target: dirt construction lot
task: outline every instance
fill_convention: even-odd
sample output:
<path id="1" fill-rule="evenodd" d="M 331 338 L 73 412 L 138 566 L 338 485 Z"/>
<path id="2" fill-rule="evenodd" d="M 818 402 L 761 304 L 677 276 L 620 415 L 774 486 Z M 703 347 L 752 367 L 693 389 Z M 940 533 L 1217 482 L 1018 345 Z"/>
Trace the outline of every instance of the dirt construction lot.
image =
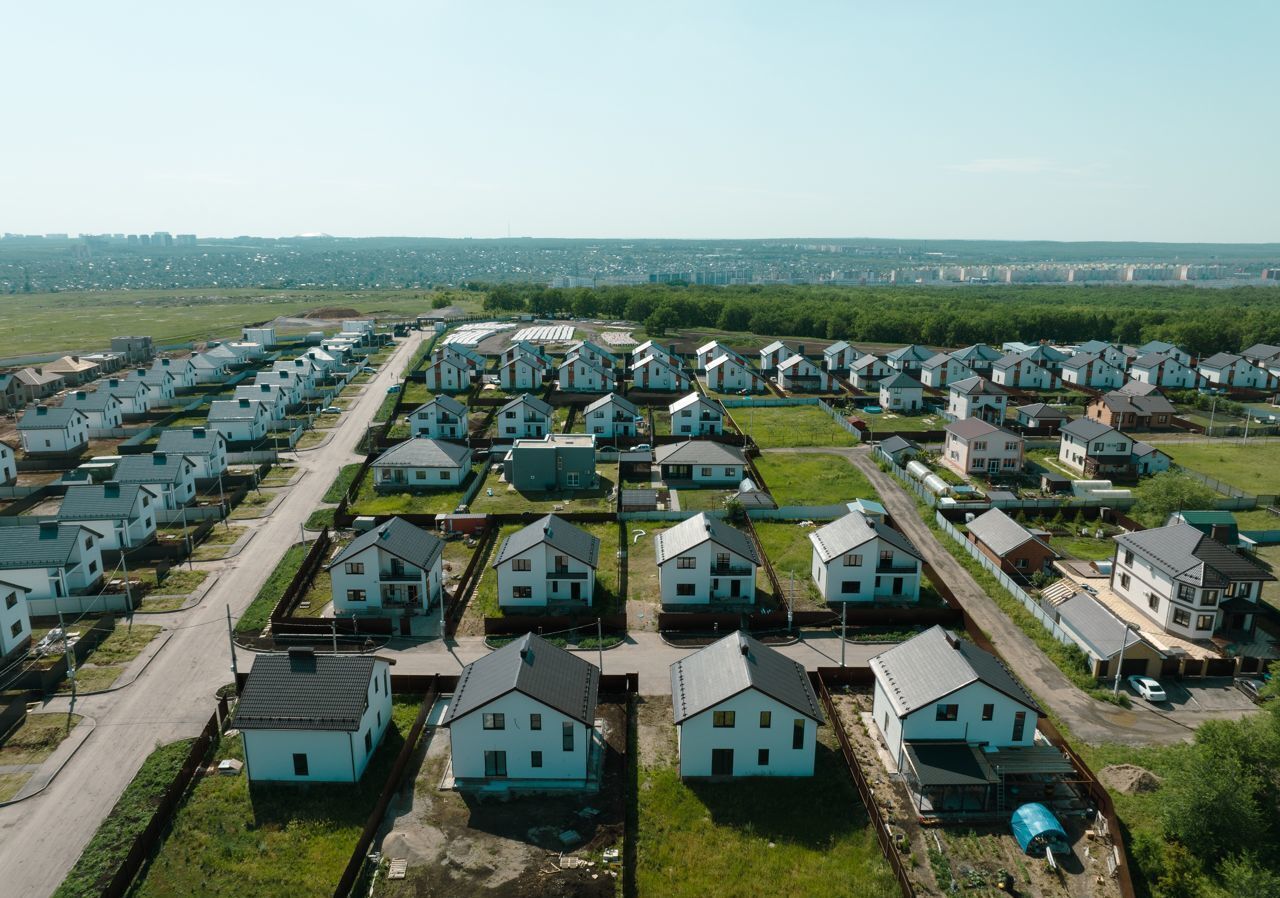
<path id="1" fill-rule="evenodd" d="M 450 898 L 603 898 L 619 893 L 621 867 L 604 865 L 601 854 L 606 848 L 622 849 L 626 731 L 624 706 L 602 702 L 597 713 L 605 721 L 604 734 L 608 744 L 604 785 L 597 794 L 529 795 L 507 799 L 467 796 L 438 788 L 449 758 L 449 733 L 441 727 L 431 734 L 410 794 L 409 787 L 392 803 L 390 829 L 382 839 L 383 868 L 373 893 L 381 898 Z M 404 880 L 388 880 L 384 874 L 391 859 L 408 861 Z M 558 836 L 567 830 L 575 830 L 582 838 L 572 849 L 564 849 Z"/>

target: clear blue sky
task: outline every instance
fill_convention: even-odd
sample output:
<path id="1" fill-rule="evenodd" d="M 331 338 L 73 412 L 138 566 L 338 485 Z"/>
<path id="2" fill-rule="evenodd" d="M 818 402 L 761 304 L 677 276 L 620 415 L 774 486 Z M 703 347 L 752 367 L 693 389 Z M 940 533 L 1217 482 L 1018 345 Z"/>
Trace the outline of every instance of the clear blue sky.
<path id="1" fill-rule="evenodd" d="M 1280 186 L 1276 90 L 1280 82 L 1280 4 L 1269 2 L 830 2 L 224 2 L 73 2 L 11 4 L 0 11 L 4 138 L 0 148 L 0 232 L 128 232 L 160 229 L 206 235 L 291 234 L 477 236 L 679 237 L 858 236 L 1085 240 L 1277 241 Z"/>

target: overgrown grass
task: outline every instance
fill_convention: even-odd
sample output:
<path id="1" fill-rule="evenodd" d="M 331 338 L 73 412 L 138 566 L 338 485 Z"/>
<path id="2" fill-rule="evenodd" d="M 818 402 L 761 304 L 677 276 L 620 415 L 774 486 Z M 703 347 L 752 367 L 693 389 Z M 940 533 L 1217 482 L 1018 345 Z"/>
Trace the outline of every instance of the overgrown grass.
<path id="1" fill-rule="evenodd" d="M 853 446 L 856 442 L 853 436 L 838 426 L 825 412 L 816 406 L 757 407 L 740 407 L 729 410 L 733 418 L 741 428 L 750 434 L 760 448 L 772 448 L 806 446 Z"/>
<path id="2" fill-rule="evenodd" d="M 151 753 L 86 847 L 78 860 L 54 894 L 52 898 L 96 898 L 123 861 L 136 837 L 145 827 L 164 792 L 182 766 L 194 740 L 182 740 L 159 748 Z"/>
<path id="3" fill-rule="evenodd" d="M 374 806 L 421 705 L 421 696 L 398 696 L 393 699 L 392 720 L 359 784 L 322 783 L 310 786 L 251 784 L 247 775 L 233 777 L 213 776 L 198 779 L 173 821 L 173 829 L 133 893 L 139 898 L 181 896 L 279 898 L 306 898 L 330 895 Z M 244 760 L 242 741 L 239 736 L 221 740 L 214 758 Z"/>
<path id="4" fill-rule="evenodd" d="M 23 723 L 10 734 L 0 746 L 0 766 L 38 764 L 51 755 L 68 733 L 68 714 L 34 713 L 27 715 Z M 78 715 L 70 715 L 69 728 L 74 728 L 82 718 Z"/>
<path id="5" fill-rule="evenodd" d="M 496 476 L 491 477 L 472 500 L 471 507 L 472 512 L 493 514 L 531 512 L 544 513 L 556 511 L 556 506 L 563 505 L 566 512 L 583 511 L 607 511 L 611 509 L 609 494 L 613 488 L 616 477 L 616 466 L 602 464 L 597 466 L 599 486 L 591 490 L 582 489 L 547 492 L 521 491 L 510 489 L 509 485 L 498 480 Z M 493 496 L 487 495 L 491 489 Z"/>
<path id="6" fill-rule="evenodd" d="M 867 478 L 843 456 L 830 454 L 804 454 L 781 452 L 763 452 L 754 462 L 771 494 L 779 506 L 794 505 L 824 505 L 851 501 L 856 498 L 879 498 L 877 493 Z"/>
<path id="7" fill-rule="evenodd" d="M 98 665 L 125 664 L 137 657 L 162 630 L 161 626 L 136 624 L 131 627 L 119 622 L 113 632 L 86 657 L 84 663 Z"/>
<path id="8" fill-rule="evenodd" d="M 367 515 L 422 514 L 437 514 L 451 512 L 461 503 L 466 491 L 471 485 L 473 478 L 479 476 L 479 470 L 474 467 L 461 486 L 433 491 L 411 492 L 379 492 L 374 488 L 372 470 L 362 481 L 355 501 L 349 509 L 353 514 Z"/>
<path id="9" fill-rule="evenodd" d="M 255 633 L 260 631 L 268 621 L 272 610 L 279 601 L 288 585 L 301 566 L 310 546 L 294 545 L 288 549 L 275 569 L 264 584 L 253 601 L 236 622 L 235 629 L 236 633 Z"/>
<path id="10" fill-rule="evenodd" d="M 362 466 L 360 463 L 353 463 L 342 467 L 322 497 L 322 501 L 329 503 L 338 503 L 344 498 L 359 473 Z"/>
<path id="11" fill-rule="evenodd" d="M 1267 439 L 1241 443 L 1218 442 L 1202 443 L 1163 443 L 1158 447 L 1166 452 L 1181 466 L 1218 479 L 1247 492 L 1257 495 L 1274 495 L 1280 492 L 1280 440 Z"/>
<path id="12" fill-rule="evenodd" d="M 335 525 L 335 509 L 316 509 L 307 519 L 304 526 L 309 530 L 316 531 L 326 528 L 332 529 Z"/>

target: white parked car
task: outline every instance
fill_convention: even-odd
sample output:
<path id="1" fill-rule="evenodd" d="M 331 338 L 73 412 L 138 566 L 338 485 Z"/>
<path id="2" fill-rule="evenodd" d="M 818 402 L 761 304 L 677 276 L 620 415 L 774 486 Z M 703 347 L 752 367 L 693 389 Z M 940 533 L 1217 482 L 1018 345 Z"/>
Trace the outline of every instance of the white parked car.
<path id="1" fill-rule="evenodd" d="M 1142 697 L 1151 702 L 1162 702 L 1167 701 L 1167 696 L 1162 686 L 1155 680 L 1149 677 L 1141 675 L 1130 675 L 1128 679 L 1129 686 Z"/>

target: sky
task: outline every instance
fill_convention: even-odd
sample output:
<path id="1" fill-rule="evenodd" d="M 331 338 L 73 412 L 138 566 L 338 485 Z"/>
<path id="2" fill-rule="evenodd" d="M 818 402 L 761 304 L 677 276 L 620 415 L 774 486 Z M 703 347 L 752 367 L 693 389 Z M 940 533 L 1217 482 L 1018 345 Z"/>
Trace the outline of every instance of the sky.
<path id="1" fill-rule="evenodd" d="M 909 2 L 607 2 L 223 1 L 213 4 L 70 0 L 0 6 L 4 136 L 0 141 L 0 232 L 175 232 L 206 236 L 327 234 L 356 236 L 683 238 L 846 237 L 1264 242 L 1280 240 L 1280 120 L 1274 104 L 1280 77 L 1280 4 L 1272 2 Z"/>

